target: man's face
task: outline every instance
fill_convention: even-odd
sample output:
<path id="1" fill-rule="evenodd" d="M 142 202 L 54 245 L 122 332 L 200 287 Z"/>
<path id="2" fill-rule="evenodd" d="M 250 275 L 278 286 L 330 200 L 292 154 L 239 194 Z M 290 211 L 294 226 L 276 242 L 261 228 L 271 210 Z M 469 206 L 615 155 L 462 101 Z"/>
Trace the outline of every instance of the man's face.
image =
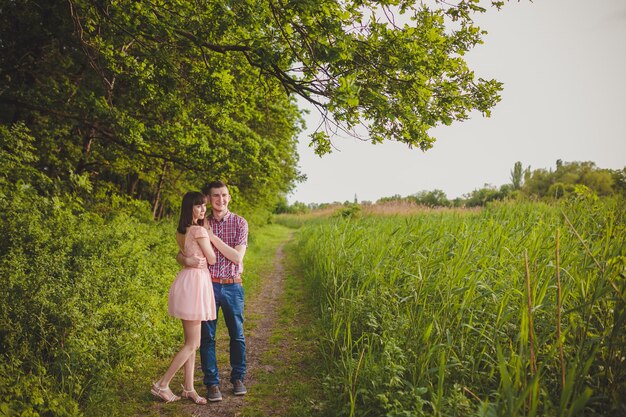
<path id="1" fill-rule="evenodd" d="M 230 200 L 230 196 L 227 187 L 222 187 L 220 188 L 212 188 L 210 191 L 209 198 L 211 206 L 214 211 L 221 212 L 226 211 Z"/>

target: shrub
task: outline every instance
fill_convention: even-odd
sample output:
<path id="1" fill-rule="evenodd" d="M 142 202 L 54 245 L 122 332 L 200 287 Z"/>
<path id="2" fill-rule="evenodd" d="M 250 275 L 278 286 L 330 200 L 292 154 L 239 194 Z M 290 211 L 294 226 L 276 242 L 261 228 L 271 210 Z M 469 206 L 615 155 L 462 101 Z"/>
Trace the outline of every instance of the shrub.
<path id="1" fill-rule="evenodd" d="M 0 271 L 3 281 L 0 291 L 0 347 L 5 365 L 0 370 L 0 409 L 19 414 L 69 415 L 100 400 L 103 396 L 94 394 L 103 391 L 119 375 L 130 370 L 147 355 L 151 356 L 175 344 L 172 340 L 178 330 L 164 313 L 168 287 L 178 268 L 175 258 L 174 224 L 141 221 L 121 210 L 120 214 L 108 213 L 107 219 L 81 209 L 77 201 L 57 197 L 43 198 L 27 185 L 20 185 L 7 190 L 0 197 Z"/>

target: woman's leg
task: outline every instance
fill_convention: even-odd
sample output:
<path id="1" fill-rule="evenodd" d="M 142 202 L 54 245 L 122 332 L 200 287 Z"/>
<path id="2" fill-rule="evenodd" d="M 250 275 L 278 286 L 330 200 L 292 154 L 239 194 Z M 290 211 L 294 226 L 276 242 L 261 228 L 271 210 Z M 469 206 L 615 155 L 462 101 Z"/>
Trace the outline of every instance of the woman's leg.
<path id="1" fill-rule="evenodd" d="M 202 397 L 195 391 L 194 382 L 194 372 L 197 346 L 199 346 L 201 337 L 201 322 L 187 322 L 187 325 L 184 325 L 185 341 L 186 344 L 190 344 L 196 347 L 196 349 L 189 356 L 183 366 L 184 381 L 182 397 L 191 399 L 194 403 L 203 405 L 207 403 L 206 398 Z"/>
<path id="2" fill-rule="evenodd" d="M 195 362 L 195 353 L 199 346 L 200 340 L 200 321 L 194 321 L 182 320 L 185 342 L 183 346 L 174 357 L 169 367 L 163 376 L 157 383 L 160 388 L 164 388 L 168 387 L 171 380 L 175 374 L 190 358 L 193 354 Z M 192 368 L 191 380 L 193 385 L 193 370 Z M 187 380 L 187 372 L 185 368 L 185 380 Z"/>
<path id="3" fill-rule="evenodd" d="M 189 391 L 194 391 L 194 372 L 196 355 L 196 351 L 200 345 L 201 331 L 201 321 L 196 322 L 186 322 L 190 325 L 184 327 L 185 339 L 185 343 L 195 346 L 194 350 L 189 356 L 184 364 L 184 390 Z"/>

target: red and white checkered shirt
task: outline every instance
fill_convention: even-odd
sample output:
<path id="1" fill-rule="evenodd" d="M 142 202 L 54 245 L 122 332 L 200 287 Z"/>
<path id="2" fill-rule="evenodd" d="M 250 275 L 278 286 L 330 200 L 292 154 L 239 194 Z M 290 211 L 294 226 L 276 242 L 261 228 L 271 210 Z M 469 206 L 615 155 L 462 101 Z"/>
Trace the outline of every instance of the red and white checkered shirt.
<path id="1" fill-rule="evenodd" d="M 248 234 L 248 225 L 246 220 L 242 217 L 230 212 L 228 212 L 221 220 L 217 220 L 211 215 L 207 217 L 214 234 L 231 247 L 235 247 L 241 245 L 247 246 Z M 243 263 L 235 264 L 227 258 L 213 246 L 217 259 L 215 264 L 208 266 L 212 278 L 236 278 L 240 277 L 243 271 Z"/>

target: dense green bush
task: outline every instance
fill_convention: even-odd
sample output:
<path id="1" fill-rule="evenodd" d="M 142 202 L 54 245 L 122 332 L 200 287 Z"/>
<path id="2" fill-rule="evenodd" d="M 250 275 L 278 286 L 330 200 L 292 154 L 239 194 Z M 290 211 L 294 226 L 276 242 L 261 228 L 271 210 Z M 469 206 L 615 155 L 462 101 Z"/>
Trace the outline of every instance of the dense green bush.
<path id="1" fill-rule="evenodd" d="M 79 410 L 99 408 L 101 414 L 106 414 L 106 397 L 110 403 L 115 378 L 134 369 L 147 355 L 166 354 L 177 344 L 179 330 L 165 313 L 168 287 L 178 268 L 174 258 L 176 250 L 173 224 L 141 220 L 149 216 L 133 216 L 120 209 L 118 213 L 110 212 L 103 216 L 85 211 L 78 200 L 42 197 L 29 186 L 17 184 L 0 192 L 0 277 L 0 348 L 3 364 L 0 368 L 0 414 L 49 415 L 80 415 Z"/>

